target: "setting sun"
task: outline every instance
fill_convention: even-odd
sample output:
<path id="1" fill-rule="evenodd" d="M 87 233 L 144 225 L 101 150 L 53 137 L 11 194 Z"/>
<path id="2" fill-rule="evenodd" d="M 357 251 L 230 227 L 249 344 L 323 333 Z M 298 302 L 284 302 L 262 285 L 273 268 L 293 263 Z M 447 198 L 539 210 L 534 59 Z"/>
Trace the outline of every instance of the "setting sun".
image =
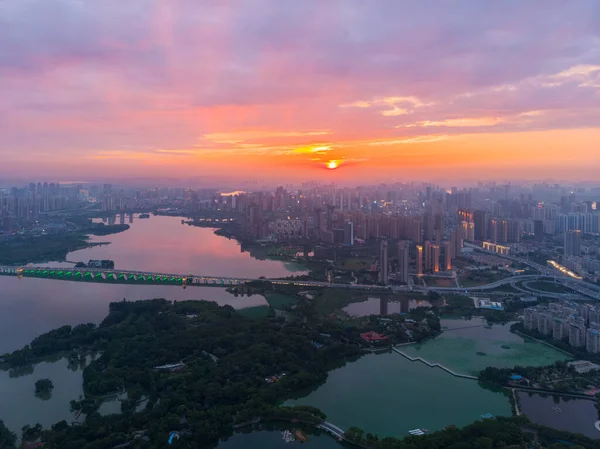
<path id="1" fill-rule="evenodd" d="M 338 168 L 339 166 L 339 162 L 335 160 L 330 160 L 327 164 L 327 168 L 332 170 Z"/>

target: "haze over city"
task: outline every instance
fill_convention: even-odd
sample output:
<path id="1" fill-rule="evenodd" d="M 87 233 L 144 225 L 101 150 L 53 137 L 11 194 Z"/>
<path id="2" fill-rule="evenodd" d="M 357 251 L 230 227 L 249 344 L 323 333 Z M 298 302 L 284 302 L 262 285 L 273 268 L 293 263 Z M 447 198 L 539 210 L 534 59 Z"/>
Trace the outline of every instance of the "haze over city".
<path id="1" fill-rule="evenodd" d="M 376 2 L 304 0 L 295 2 L 261 1 L 127 1 L 7 0 L 0 5 L 0 176 L 13 179 L 100 180 L 110 178 L 179 179 L 183 178 L 289 180 L 315 179 L 342 183 L 399 179 L 439 178 L 452 180 L 593 179 L 600 168 L 600 15 L 597 1 L 558 2 L 534 1 L 409 3 L 393 0 Z"/>

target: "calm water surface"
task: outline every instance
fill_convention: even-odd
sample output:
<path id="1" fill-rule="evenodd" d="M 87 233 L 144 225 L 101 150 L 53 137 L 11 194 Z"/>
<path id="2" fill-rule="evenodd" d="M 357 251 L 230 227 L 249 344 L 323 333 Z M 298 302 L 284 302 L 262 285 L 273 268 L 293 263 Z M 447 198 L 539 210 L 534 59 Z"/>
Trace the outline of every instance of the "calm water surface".
<path id="1" fill-rule="evenodd" d="M 67 359 L 62 359 L 56 362 L 43 362 L 36 365 L 33 369 L 33 373 L 11 378 L 8 371 L 0 371 L 0 417 L 8 428 L 20 436 L 21 429 L 25 424 L 33 425 L 39 423 L 46 427 L 65 419 L 69 423 L 74 420 L 74 416 L 69 410 L 69 401 L 78 400 L 83 393 L 82 384 L 82 370 L 79 368 L 75 370 L 69 369 Z M 50 399 L 44 400 L 35 396 L 35 382 L 43 378 L 49 378 L 54 384 Z"/>
<path id="2" fill-rule="evenodd" d="M 481 388 L 477 381 L 455 377 L 438 368 L 430 368 L 420 362 L 411 362 L 397 353 L 368 354 L 358 360 L 331 372 L 325 384 L 302 399 L 288 401 L 288 404 L 316 406 L 326 413 L 328 420 L 344 429 L 354 425 L 381 436 L 406 437 L 410 429 L 425 428 L 431 431 L 439 430 L 449 425 L 464 426 L 480 418 L 482 414 L 490 413 L 497 416 L 511 416 L 511 408 L 506 395 Z"/>
<path id="3" fill-rule="evenodd" d="M 525 392 L 518 392 L 521 411 L 525 414 L 535 423 L 558 429 L 575 433 L 580 433 L 592 438 L 600 438 L 600 432 L 595 428 L 594 424 L 598 419 L 598 412 L 593 401 L 581 399 L 576 399 L 550 395 L 543 396 L 538 394 L 533 394 Z M 558 412 L 552 408 L 557 407 L 562 411 Z"/>
<path id="4" fill-rule="evenodd" d="M 527 339 L 510 332 L 510 324 L 502 325 L 494 325 L 490 328 L 485 327 L 485 320 L 477 318 L 471 320 L 457 319 L 443 319 L 441 323 L 444 331 L 441 335 L 420 345 L 405 346 L 402 350 L 412 357 L 421 357 L 431 362 L 440 363 L 460 373 L 476 375 L 480 371 L 488 366 L 504 367 L 523 366 L 542 366 L 551 364 L 559 360 L 566 360 L 567 356 L 560 352 L 533 340 Z"/>
<path id="5" fill-rule="evenodd" d="M 236 298 L 223 288 L 211 287 L 192 287 L 129 285 L 73 282 L 0 276 L 0 354 L 21 348 L 38 335 L 65 324 L 73 325 L 88 322 L 98 323 L 107 315 L 109 302 L 163 297 L 170 300 L 203 299 L 238 308 L 268 305 L 262 296 L 242 297 Z M 174 273 L 191 273 L 203 275 L 221 275 L 235 277 L 278 277 L 301 273 L 299 266 L 278 261 L 254 259 L 235 241 L 215 235 L 212 229 L 192 227 L 181 224 L 181 219 L 172 217 L 152 217 L 146 220 L 135 220 L 128 231 L 110 236 L 92 237 L 92 241 L 112 242 L 108 245 L 68 253 L 67 260 L 86 262 L 90 259 L 113 259 L 117 268 Z M 70 420 L 74 417 L 69 411 L 69 401 L 82 395 L 82 379 L 80 370 L 73 371 L 67 368 L 67 360 L 35 365 L 33 374 L 11 379 L 8 372 L 0 372 L 0 417 L 10 429 L 20 434 L 22 425 L 39 423 L 47 427 L 63 419 Z M 55 387 L 49 400 L 44 401 L 34 396 L 35 380 L 48 377 L 54 382 Z M 103 404 L 101 411 L 105 413 L 117 412 L 121 409 L 118 400 Z M 54 262 L 42 265 L 73 265 Z"/>
<path id="6" fill-rule="evenodd" d="M 400 301 L 390 301 L 377 297 L 370 297 L 365 301 L 350 304 L 343 309 L 348 315 L 353 316 L 385 315 L 392 314 L 409 313 L 409 311 L 419 307 L 431 307 L 431 303 L 426 300 L 416 300 L 404 299 Z"/>
<path id="7" fill-rule="evenodd" d="M 262 296 L 236 298 L 219 287 L 189 287 L 185 289 L 173 286 L 124 285 L 74 282 L 0 276 L 0 354 L 20 348 L 38 335 L 65 324 L 78 324 L 84 322 L 99 322 L 108 314 L 108 303 L 124 299 L 137 300 L 160 297 L 171 300 L 204 299 L 237 308 L 268 305 Z M 149 219 L 134 220 L 129 230 L 122 233 L 106 236 L 93 236 L 91 241 L 112 243 L 105 246 L 90 248 L 69 253 L 66 259 L 74 262 L 95 259 L 113 259 L 117 268 L 179 274 L 192 273 L 202 275 L 222 275 L 234 277 L 279 277 L 302 273 L 302 267 L 279 261 L 254 259 L 248 252 L 243 252 L 237 241 L 215 235 L 212 229 L 181 225 L 181 218 L 153 216 Z M 63 266 L 73 266 L 69 264 L 53 262 L 42 265 Z"/>

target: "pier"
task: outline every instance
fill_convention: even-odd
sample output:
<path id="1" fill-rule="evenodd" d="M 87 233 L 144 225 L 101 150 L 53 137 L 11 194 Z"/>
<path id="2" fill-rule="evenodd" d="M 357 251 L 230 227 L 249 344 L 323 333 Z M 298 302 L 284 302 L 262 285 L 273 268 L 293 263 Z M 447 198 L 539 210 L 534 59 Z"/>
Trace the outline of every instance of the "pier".
<path id="1" fill-rule="evenodd" d="M 412 362 L 418 361 L 423 363 L 432 368 L 439 368 L 443 370 L 456 377 L 469 379 L 473 380 L 477 380 L 479 379 L 475 376 L 465 374 L 457 373 L 441 364 L 437 363 L 432 363 L 420 357 L 415 358 L 411 357 L 407 354 L 393 346 L 392 350 L 406 358 Z"/>

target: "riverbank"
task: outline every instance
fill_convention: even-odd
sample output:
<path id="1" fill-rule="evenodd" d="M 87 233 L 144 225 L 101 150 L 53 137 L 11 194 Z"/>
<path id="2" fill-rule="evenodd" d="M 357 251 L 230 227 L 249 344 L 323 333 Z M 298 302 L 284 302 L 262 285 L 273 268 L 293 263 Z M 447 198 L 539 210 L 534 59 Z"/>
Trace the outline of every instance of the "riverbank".
<path id="1" fill-rule="evenodd" d="M 66 261 L 68 253 L 80 250 L 109 244 L 109 242 L 90 242 L 90 236 L 106 236 L 123 232 L 129 230 L 129 225 L 95 225 L 72 232 L 54 235 L 24 236 L 14 236 L 0 244 L 0 265 L 25 265 L 31 263 L 42 263 L 50 261 Z"/>

